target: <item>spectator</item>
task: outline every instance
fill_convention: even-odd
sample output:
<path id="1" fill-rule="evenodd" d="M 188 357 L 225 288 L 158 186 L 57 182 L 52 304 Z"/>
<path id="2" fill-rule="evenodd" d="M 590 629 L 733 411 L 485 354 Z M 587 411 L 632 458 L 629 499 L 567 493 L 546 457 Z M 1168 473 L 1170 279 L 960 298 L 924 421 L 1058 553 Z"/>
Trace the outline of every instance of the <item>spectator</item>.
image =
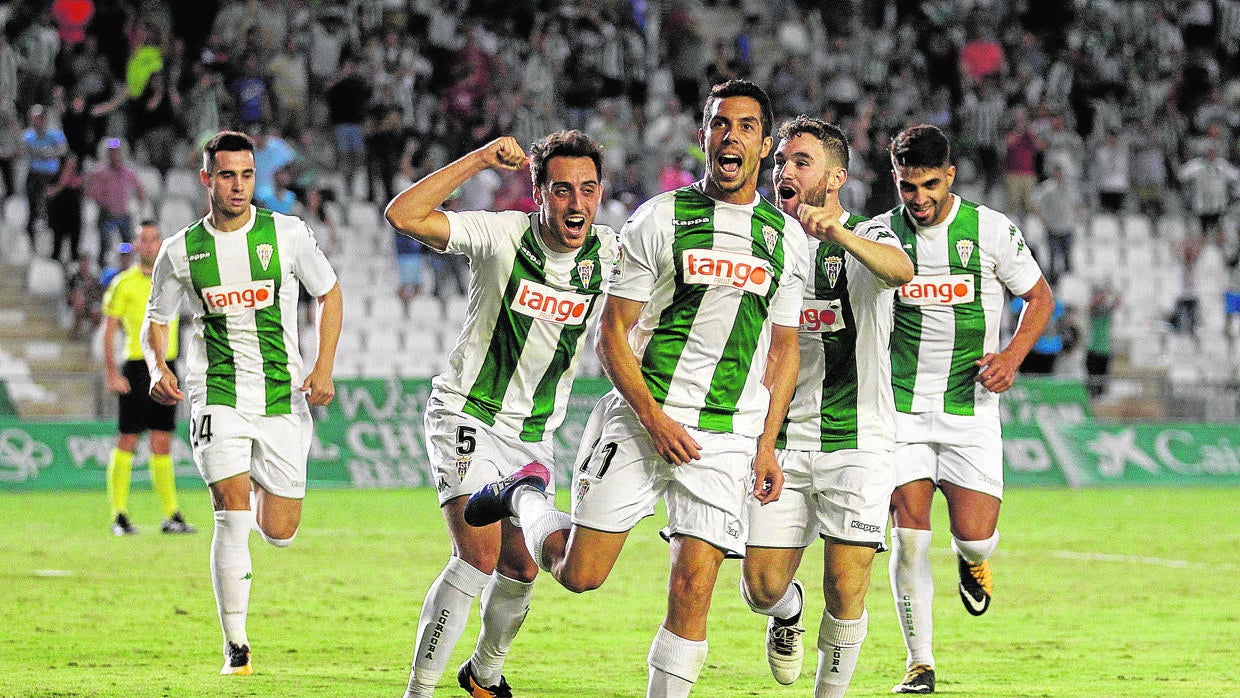
<path id="1" fill-rule="evenodd" d="M 117 242 L 130 242 L 134 228 L 130 207 L 134 199 L 140 206 L 146 202 L 147 194 L 135 171 L 125 162 L 124 145 L 119 138 L 112 137 L 105 140 L 105 161 L 86 176 L 86 195 L 98 205 L 97 225 L 99 236 L 98 262 L 102 269 L 106 264 L 108 254 Z"/>
<path id="2" fill-rule="evenodd" d="M 1131 160 L 1129 141 L 1114 130 L 1109 130 L 1103 143 L 1096 148 L 1092 159 L 1093 179 L 1098 191 L 1099 206 L 1103 212 L 1118 213 L 1124 210 L 1127 194 L 1131 188 L 1130 177 Z"/>
<path id="3" fill-rule="evenodd" d="M 397 291 L 398 298 L 407 303 L 412 299 L 420 295 L 424 281 L 425 261 L 422 249 L 423 245 L 407 235 L 395 232 L 394 243 L 396 260 L 400 284 Z"/>
<path id="4" fill-rule="evenodd" d="M 28 166 L 25 185 L 28 210 L 26 230 L 29 237 L 32 254 L 36 254 L 36 221 L 47 219 L 46 195 L 48 187 L 59 174 L 61 158 L 68 152 L 67 141 L 62 130 L 48 127 L 46 110 L 43 105 L 37 104 L 29 108 L 29 126 L 22 135 L 23 150 L 28 162 Z"/>
<path id="5" fill-rule="evenodd" d="M 1036 163 L 1039 153 L 1039 143 L 1029 128 L 1025 108 L 1016 108 L 1011 111 L 1012 127 L 1004 136 L 1005 146 L 1005 172 L 1004 176 L 1008 211 L 1018 216 L 1023 216 L 1030 210 L 1032 193 L 1037 183 L 1037 174 Z"/>
<path id="6" fill-rule="evenodd" d="M 1051 177 L 1037 185 L 1030 198 L 1030 212 L 1041 220 L 1046 230 L 1048 246 L 1046 260 L 1045 275 L 1053 285 L 1062 274 L 1071 272 L 1071 257 L 1074 235 L 1078 225 L 1087 220 L 1087 216 L 1081 195 L 1077 186 L 1067 180 L 1062 166 L 1057 164 L 1053 166 Z"/>
<path id="7" fill-rule="evenodd" d="M 158 204 L 166 190 L 167 174 L 178 161 L 180 133 L 178 117 L 173 104 L 179 100 L 172 86 L 168 84 L 164 73 L 157 71 L 150 76 L 141 95 L 130 103 L 130 142 L 144 157 L 146 163 L 157 170 L 159 175 L 159 192 L 150 192 L 152 204 L 158 209 Z"/>
<path id="8" fill-rule="evenodd" d="M 309 99 L 309 78 L 307 58 L 304 52 L 300 50 L 297 39 L 291 34 L 285 41 L 281 51 L 266 65 L 274 100 L 273 116 L 279 132 L 289 134 L 300 132 L 307 123 Z"/>
<path id="9" fill-rule="evenodd" d="M 1100 397 L 1106 391 L 1112 353 L 1111 340 L 1111 331 L 1114 313 L 1119 303 L 1119 297 L 1109 285 L 1097 285 L 1093 288 L 1089 308 L 1089 336 L 1086 348 L 1085 366 L 1087 375 L 1086 387 L 1092 399 Z"/>
<path id="10" fill-rule="evenodd" d="M 3 195 L 0 199 L 0 221 L 4 218 L 4 203 L 7 198 L 16 194 L 14 162 L 17 158 L 22 145 L 22 132 L 19 121 L 13 111 L 0 105 L 0 185 L 4 186 Z"/>
<path id="11" fill-rule="evenodd" d="M 365 112 L 372 89 L 366 80 L 355 74 L 356 62 L 351 58 L 345 58 L 338 72 L 329 82 L 325 96 L 328 105 L 329 119 L 334 134 L 336 150 L 336 167 L 344 179 L 344 198 L 352 200 L 353 178 L 362 161 L 364 145 L 364 130 Z"/>
<path id="12" fill-rule="evenodd" d="M 254 131 L 262 124 L 271 122 L 273 113 L 271 102 L 271 87 L 269 79 L 260 68 L 258 55 L 248 54 L 243 59 L 240 74 L 230 83 L 230 93 L 236 105 L 238 126 L 245 131 Z"/>
<path id="13" fill-rule="evenodd" d="M 1133 175 L 1132 182 L 1140 212 L 1150 217 L 1161 216 L 1165 208 L 1165 195 L 1170 185 L 1167 153 L 1162 142 L 1152 138 L 1137 138 L 1133 143 Z M 1155 130 L 1150 120 L 1146 119 L 1141 122 L 1140 134 L 1148 134 Z"/>
<path id="14" fill-rule="evenodd" d="M 69 268 L 79 257 L 79 245 L 81 236 L 83 201 L 83 179 L 80 164 L 81 160 L 76 153 L 69 153 L 64 157 L 57 179 L 49 185 L 47 193 L 48 215 L 48 222 L 53 235 L 52 261 L 63 262 Z M 62 247 L 69 253 L 65 259 L 61 259 Z"/>
<path id="15" fill-rule="evenodd" d="M 1053 374 L 1058 359 L 1067 349 L 1064 336 L 1072 336 L 1064 331 L 1067 319 L 1065 308 L 1060 301 L 1054 300 L 1054 307 L 1049 322 L 1020 367 L 1020 372 L 1025 374 L 1049 376 Z M 1025 305 L 1023 298 L 1014 297 L 1010 305 L 1011 311 L 1019 316 Z"/>
<path id="16" fill-rule="evenodd" d="M 101 303 L 104 289 L 88 255 L 82 255 L 77 258 L 77 268 L 67 277 L 65 297 L 72 315 L 71 335 L 75 338 L 81 338 L 93 332 L 101 319 Z"/>
<path id="17" fill-rule="evenodd" d="M 1198 221 L 1198 233 L 1203 237 L 1213 237 L 1222 244 L 1222 219 L 1232 199 L 1234 189 L 1240 182 L 1240 170 L 1219 154 L 1217 147 L 1209 146 L 1203 156 L 1194 157 L 1183 164 L 1178 171 L 1178 179 L 1187 187 L 1189 209 Z"/>
<path id="18" fill-rule="evenodd" d="M 392 200 L 397 194 L 395 181 L 400 169 L 400 162 L 405 150 L 405 138 L 400 119 L 400 112 L 395 108 L 383 105 L 377 105 L 371 110 L 366 137 L 367 199 L 373 203 L 380 203 Z"/>
<path id="19" fill-rule="evenodd" d="M 1176 251 L 1181 257 L 1180 264 L 1182 283 L 1181 289 L 1167 322 L 1173 331 L 1195 337 L 1198 320 L 1199 295 L 1197 287 L 1196 265 L 1206 244 L 1206 236 L 1188 237 L 1175 244 Z"/>

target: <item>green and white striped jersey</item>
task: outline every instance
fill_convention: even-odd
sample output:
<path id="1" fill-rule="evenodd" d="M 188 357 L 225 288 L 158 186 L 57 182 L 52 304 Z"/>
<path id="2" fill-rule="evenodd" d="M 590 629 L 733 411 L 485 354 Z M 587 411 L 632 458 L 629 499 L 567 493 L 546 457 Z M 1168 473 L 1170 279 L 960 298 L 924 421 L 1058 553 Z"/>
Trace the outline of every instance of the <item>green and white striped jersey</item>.
<path id="1" fill-rule="evenodd" d="M 450 409 L 471 415 L 503 433 L 531 443 L 550 438 L 563 419 L 580 355 L 601 308 L 604 284 L 611 274 L 618 255 L 615 231 L 596 224 L 582 248 L 561 254 L 548 248 L 541 238 L 538 213 L 472 211 L 447 213 L 451 231 L 445 252 L 467 255 L 472 267 L 465 326 L 450 356 L 448 368 L 433 380 L 433 394 Z"/>
<path id="2" fill-rule="evenodd" d="M 897 291 L 891 347 L 893 383 L 897 411 L 906 413 L 941 412 L 958 415 L 997 415 L 999 397 L 974 381 L 979 371 L 975 361 L 998 350 L 1001 317 L 1005 303 L 1005 288 L 1016 296 L 1029 292 L 1043 275 L 1017 226 L 1002 213 L 953 195 L 952 211 L 943 223 L 929 227 L 916 226 L 900 206 L 876 218 L 895 232 L 915 266 L 915 278 Z"/>
<path id="3" fill-rule="evenodd" d="M 808 238 L 813 268 L 805 288 L 799 335 L 800 367 L 796 389 L 776 447 L 796 450 L 830 452 L 846 449 L 889 452 L 893 447 L 895 424 L 889 348 L 894 290 L 839 245 Z M 862 238 L 899 248 L 901 243 L 887 226 L 844 211 L 839 222 Z"/>
<path id="4" fill-rule="evenodd" d="M 156 323 L 167 324 L 176 316 L 181 295 L 187 296 L 194 328 L 187 352 L 187 372 L 184 384 L 192 404 L 227 405 L 247 414 L 270 415 L 307 412 L 304 394 L 297 390 L 304 378 L 298 340 L 297 311 L 300 282 L 313 297 L 325 295 L 336 283 L 336 275 L 303 220 L 252 206 L 249 224 L 236 231 L 218 232 L 205 217 L 165 240 L 154 264 L 147 316 Z"/>
<path id="5" fill-rule="evenodd" d="M 705 430 L 760 436 L 769 403 L 768 390 L 762 385 L 773 324 L 797 327 L 808 262 L 807 238 L 799 223 L 759 196 L 749 206 L 724 203 L 704 195 L 699 183 L 653 197 L 639 208 L 622 230 L 620 271 L 607 293 L 645 304 L 630 339 L 648 389 L 669 416 L 680 423 Z"/>

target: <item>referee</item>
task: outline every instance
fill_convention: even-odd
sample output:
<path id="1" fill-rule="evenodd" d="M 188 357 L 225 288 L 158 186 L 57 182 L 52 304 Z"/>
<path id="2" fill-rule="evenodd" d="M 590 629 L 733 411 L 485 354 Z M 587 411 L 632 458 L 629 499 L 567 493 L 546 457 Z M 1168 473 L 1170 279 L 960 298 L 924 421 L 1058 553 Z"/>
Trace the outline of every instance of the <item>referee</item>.
<path id="1" fill-rule="evenodd" d="M 118 424 L 119 437 L 116 448 L 112 451 L 107 470 L 107 491 L 113 518 L 112 533 L 118 536 L 138 533 L 129 519 L 127 508 L 132 463 L 140 434 L 149 429 L 151 454 L 149 464 L 152 486 L 158 498 L 164 519 L 160 530 L 167 534 L 194 533 L 197 529 L 185 522 L 178 508 L 173 463 L 170 453 L 175 420 L 175 406 L 160 405 L 149 396 L 149 376 L 140 345 L 139 335 L 152 285 L 152 268 L 162 242 L 162 235 L 155 220 L 144 220 L 137 228 L 133 246 L 138 258 L 138 262 L 115 276 L 109 284 L 102 301 L 102 313 L 104 317 L 103 351 L 108 391 L 118 394 L 119 413 Z M 126 337 L 124 366 L 118 371 L 114 341 L 118 327 L 123 329 Z M 174 319 L 170 334 L 167 359 L 171 365 L 177 354 L 176 324 Z"/>

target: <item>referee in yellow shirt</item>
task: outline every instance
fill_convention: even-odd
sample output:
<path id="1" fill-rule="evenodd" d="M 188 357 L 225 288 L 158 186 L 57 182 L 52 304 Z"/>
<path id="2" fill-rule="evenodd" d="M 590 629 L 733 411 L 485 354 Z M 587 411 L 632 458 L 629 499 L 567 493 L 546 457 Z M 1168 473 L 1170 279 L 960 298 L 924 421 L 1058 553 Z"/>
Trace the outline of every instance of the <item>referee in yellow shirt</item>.
<path id="1" fill-rule="evenodd" d="M 149 373 L 143 357 L 139 336 L 152 286 L 152 268 L 162 242 L 162 236 L 156 221 L 144 220 L 137 228 L 133 246 L 138 258 L 137 263 L 116 275 L 109 285 L 101 302 L 104 319 L 103 349 L 107 388 L 118 395 L 119 413 L 118 424 L 119 438 L 107 467 L 107 490 L 113 518 L 112 532 L 118 536 L 138 533 L 129 518 L 127 508 L 132 463 L 139 437 L 143 431 L 150 431 L 150 470 L 152 487 L 158 498 L 164 519 L 160 531 L 169 534 L 194 533 L 196 529 L 184 521 L 177 503 L 173 462 L 170 454 L 172 437 L 175 426 L 175 406 L 160 405 L 149 396 Z M 126 336 L 125 364 L 118 372 L 114 342 L 117 328 L 122 328 Z M 167 359 L 170 365 L 177 355 L 177 331 L 175 320 L 170 328 Z"/>

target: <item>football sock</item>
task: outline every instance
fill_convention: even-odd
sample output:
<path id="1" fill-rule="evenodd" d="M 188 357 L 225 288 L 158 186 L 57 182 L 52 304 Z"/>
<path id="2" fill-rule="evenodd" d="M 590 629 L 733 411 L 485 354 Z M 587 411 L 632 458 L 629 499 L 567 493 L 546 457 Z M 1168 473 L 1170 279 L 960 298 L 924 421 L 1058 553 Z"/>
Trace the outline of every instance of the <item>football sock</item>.
<path id="1" fill-rule="evenodd" d="M 151 454 L 149 464 L 152 486 L 158 500 L 164 520 L 171 518 L 178 510 L 173 461 L 170 454 Z"/>
<path id="2" fill-rule="evenodd" d="M 251 559 L 248 541 L 253 513 L 248 510 L 227 510 L 214 512 L 214 533 L 211 546 L 210 565 L 216 600 L 225 641 L 243 645 L 247 644 L 246 623 L 252 575 Z"/>
<path id="3" fill-rule="evenodd" d="M 429 588 L 420 613 L 417 640 L 407 694 L 416 696 L 423 687 L 433 688 L 446 669 L 453 650 L 465 628 L 473 601 L 485 588 L 491 577 L 458 557 L 452 556 L 439 575 Z"/>
<path id="4" fill-rule="evenodd" d="M 648 681 L 647 698 L 687 698 L 705 663 L 708 650 L 707 640 L 692 641 L 678 636 L 661 626 L 655 636 L 648 655 Z"/>
<path id="5" fill-rule="evenodd" d="M 571 516 L 555 508 L 551 500 L 543 493 L 529 487 L 520 487 L 514 495 L 513 500 L 514 509 L 522 522 L 522 530 L 528 552 L 541 570 L 549 571 L 554 561 L 544 556 L 544 544 L 547 538 L 557 531 L 572 529 Z"/>
<path id="6" fill-rule="evenodd" d="M 481 628 L 477 645 L 471 659 L 471 665 L 476 677 L 483 686 L 499 685 L 506 655 L 528 612 L 533 590 L 533 582 L 523 582 L 506 577 L 496 572 L 481 595 Z"/>
<path id="7" fill-rule="evenodd" d="M 127 500 L 130 489 L 130 478 L 134 453 L 114 448 L 111 453 L 107 468 L 107 494 L 111 510 L 111 515 L 114 519 L 117 514 L 127 512 Z"/>
<path id="8" fill-rule="evenodd" d="M 889 564 L 889 571 L 897 615 L 908 653 L 907 667 L 919 664 L 935 665 L 932 650 L 933 620 L 933 579 L 928 555 L 932 536 L 931 531 L 901 528 L 892 528 L 892 552 Z"/>
<path id="9" fill-rule="evenodd" d="M 868 632 L 868 612 L 863 610 L 862 617 L 854 620 L 840 620 L 835 618 L 827 611 L 823 612 L 817 645 L 818 651 L 818 666 L 816 674 L 815 698 L 843 698 L 853 676 L 860 653 L 861 645 Z"/>
<path id="10" fill-rule="evenodd" d="M 742 597 L 754 612 L 763 615 L 773 617 L 788 624 L 792 624 L 799 621 L 803 605 L 803 599 L 796 586 L 790 583 L 787 588 L 783 597 L 772 606 L 765 608 L 758 607 L 751 598 L 743 577 L 741 583 L 741 589 Z"/>
<path id="11" fill-rule="evenodd" d="M 996 530 L 991 537 L 982 540 L 966 541 L 958 539 L 953 536 L 951 544 L 952 550 L 971 564 L 978 564 L 988 559 L 997 547 L 999 540 L 999 532 Z"/>

